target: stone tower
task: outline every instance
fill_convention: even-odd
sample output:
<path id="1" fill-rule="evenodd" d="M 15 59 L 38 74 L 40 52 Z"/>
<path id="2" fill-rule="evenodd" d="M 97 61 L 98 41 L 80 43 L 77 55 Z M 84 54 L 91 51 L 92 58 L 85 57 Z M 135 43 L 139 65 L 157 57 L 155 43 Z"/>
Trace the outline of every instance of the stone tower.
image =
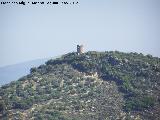
<path id="1" fill-rule="evenodd" d="M 84 51 L 84 46 L 82 45 L 77 45 L 77 53 L 78 55 L 83 53 Z"/>

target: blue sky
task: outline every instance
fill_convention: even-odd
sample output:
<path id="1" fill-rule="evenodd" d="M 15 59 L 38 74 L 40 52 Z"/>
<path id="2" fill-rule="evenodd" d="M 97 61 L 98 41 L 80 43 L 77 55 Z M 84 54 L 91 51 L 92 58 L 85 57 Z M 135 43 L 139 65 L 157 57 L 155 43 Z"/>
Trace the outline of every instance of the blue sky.
<path id="1" fill-rule="evenodd" d="M 126 52 L 136 52 L 140 53 L 149 54 L 160 57 L 160 0 L 92 0 L 76 0 L 80 3 L 76 5 L 27 5 L 24 6 L 20 5 L 0 5 L 0 55 L 1 57 L 0 62 L 0 66 L 18 63 L 30 60 L 57 56 L 70 52 L 75 51 L 77 44 L 84 44 L 85 48 L 85 51 L 90 51 L 94 50 L 99 51 L 111 51 L 116 50 Z M 62 0 L 56 0 L 59 2 Z"/>

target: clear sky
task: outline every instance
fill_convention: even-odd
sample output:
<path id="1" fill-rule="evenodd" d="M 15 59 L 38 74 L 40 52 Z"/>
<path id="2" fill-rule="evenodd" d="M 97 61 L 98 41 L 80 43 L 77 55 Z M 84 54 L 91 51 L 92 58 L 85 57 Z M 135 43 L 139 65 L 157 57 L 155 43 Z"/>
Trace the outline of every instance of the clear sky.
<path id="1" fill-rule="evenodd" d="M 76 51 L 76 44 L 84 44 L 86 51 L 92 50 L 101 51 L 111 51 L 116 50 L 126 52 L 136 52 L 140 53 L 149 54 L 160 57 L 160 0 L 75 0 L 80 3 L 76 5 L 61 5 L 63 4 L 55 5 L 24 5 L 26 6 L 9 4 L 7 5 L 0 5 L 0 66 L 18 63 L 30 60 L 42 58 L 52 57 L 64 54 L 69 52 Z M 53 0 L 59 2 L 61 0 Z M 21 1 L 19 0 L 13 0 L 16 1 Z"/>

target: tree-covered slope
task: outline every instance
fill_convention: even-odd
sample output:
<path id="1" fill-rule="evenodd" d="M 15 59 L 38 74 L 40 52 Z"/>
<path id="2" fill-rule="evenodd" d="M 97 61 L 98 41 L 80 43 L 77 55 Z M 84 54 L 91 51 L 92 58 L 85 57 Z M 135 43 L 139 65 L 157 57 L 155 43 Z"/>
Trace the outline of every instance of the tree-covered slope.
<path id="1" fill-rule="evenodd" d="M 60 58 L 56 59 L 51 59 L 44 64 L 36 68 L 32 68 L 30 74 L 21 78 L 17 81 L 3 86 L 0 89 L 0 115 L 1 119 L 34 119 L 38 120 L 42 119 L 63 120 L 103 120 L 110 119 L 108 120 L 123 119 L 135 119 L 158 120 L 160 117 L 159 113 L 160 111 L 160 58 L 154 57 L 150 55 L 146 55 L 134 53 L 125 53 L 114 51 L 116 52 L 89 52 L 79 55 L 75 53 L 71 53 L 64 55 Z"/>

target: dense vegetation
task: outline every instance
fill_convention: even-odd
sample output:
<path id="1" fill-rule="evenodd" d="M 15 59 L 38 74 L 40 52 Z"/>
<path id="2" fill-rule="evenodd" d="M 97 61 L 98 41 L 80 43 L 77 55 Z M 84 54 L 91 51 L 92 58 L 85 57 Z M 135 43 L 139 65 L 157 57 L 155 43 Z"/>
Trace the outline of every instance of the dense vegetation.
<path id="1" fill-rule="evenodd" d="M 102 120 L 109 119 L 113 120 L 118 119 L 142 119 L 155 120 L 160 118 L 159 111 L 160 113 L 160 58 L 150 56 L 136 53 L 124 53 L 116 51 L 112 52 L 96 52 L 92 51 L 84 54 L 78 55 L 75 53 L 71 53 L 64 55 L 60 58 L 56 59 L 52 59 L 37 68 L 31 68 L 31 73 L 30 74 L 19 79 L 19 80 L 3 86 L 0 89 L 0 117 L 4 119 L 35 119 L 39 120 L 41 119 L 64 120 Z"/>

